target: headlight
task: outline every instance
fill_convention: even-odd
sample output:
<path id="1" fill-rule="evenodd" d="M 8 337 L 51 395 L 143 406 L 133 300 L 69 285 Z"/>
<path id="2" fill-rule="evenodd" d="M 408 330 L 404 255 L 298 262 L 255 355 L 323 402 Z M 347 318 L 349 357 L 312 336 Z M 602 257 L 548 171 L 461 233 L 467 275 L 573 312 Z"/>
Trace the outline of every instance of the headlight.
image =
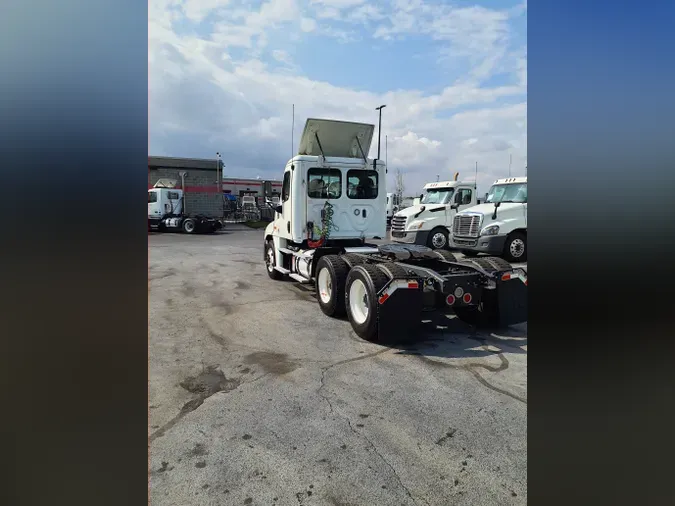
<path id="1" fill-rule="evenodd" d="M 499 226 L 495 225 L 494 225 L 486 227 L 482 230 L 480 235 L 483 236 L 497 235 L 499 232 Z"/>
<path id="2" fill-rule="evenodd" d="M 424 222 L 422 221 L 414 221 L 407 227 L 409 231 L 410 230 L 417 230 L 421 229 L 424 225 Z"/>

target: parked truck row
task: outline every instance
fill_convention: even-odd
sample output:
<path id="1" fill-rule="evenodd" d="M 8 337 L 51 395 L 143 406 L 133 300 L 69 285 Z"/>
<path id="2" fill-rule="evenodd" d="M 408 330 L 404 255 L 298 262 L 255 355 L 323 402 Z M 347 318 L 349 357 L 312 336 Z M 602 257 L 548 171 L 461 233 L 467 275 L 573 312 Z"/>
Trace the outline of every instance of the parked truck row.
<path id="1" fill-rule="evenodd" d="M 391 240 L 397 243 L 423 245 L 436 249 L 458 249 L 467 256 L 474 256 L 483 253 L 502 257 L 511 262 L 524 262 L 527 258 L 527 177 L 514 177 L 495 180 L 482 204 L 478 203 L 475 182 L 444 181 L 426 184 L 419 203 L 398 212 L 393 216 L 391 223 Z"/>

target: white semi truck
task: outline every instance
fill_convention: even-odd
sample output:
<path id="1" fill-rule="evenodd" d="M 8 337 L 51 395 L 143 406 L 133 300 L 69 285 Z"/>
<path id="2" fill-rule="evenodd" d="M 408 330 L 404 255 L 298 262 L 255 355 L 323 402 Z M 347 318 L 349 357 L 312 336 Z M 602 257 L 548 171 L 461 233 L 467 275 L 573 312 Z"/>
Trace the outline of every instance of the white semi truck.
<path id="1" fill-rule="evenodd" d="M 424 192 L 419 203 L 396 213 L 392 219 L 391 232 L 391 240 L 400 243 L 424 245 L 434 249 L 446 249 L 449 245 L 449 240 L 454 216 L 457 212 L 476 205 L 476 191 L 474 182 L 464 183 L 457 180 L 428 183 L 424 187 Z"/>
<path id="2" fill-rule="evenodd" d="M 475 256 L 481 253 L 500 256 L 511 262 L 525 262 L 527 258 L 527 177 L 513 177 L 496 180 L 490 189 L 484 203 L 462 211 L 455 216 L 453 226 L 452 241 L 454 246 L 459 249 L 467 256 Z"/>
<path id="3" fill-rule="evenodd" d="M 264 230 L 264 259 L 269 277 L 275 280 L 290 278 L 300 283 L 314 283 L 318 302 L 324 314 L 335 317 L 346 314 L 356 335 L 368 340 L 390 341 L 409 336 L 421 322 L 423 312 L 430 310 L 453 310 L 459 318 L 473 323 L 485 320 L 505 325 L 527 321 L 527 274 L 499 258 L 476 259 L 471 261 L 458 261 L 451 252 L 409 244 L 371 244 L 369 240 L 383 238 L 386 232 L 386 167 L 382 160 L 367 158 L 374 130 L 374 125 L 308 118 L 300 143 L 298 155 L 288 161 L 284 170 L 281 202 L 275 209 L 275 218 Z"/>
<path id="4" fill-rule="evenodd" d="M 222 224 L 219 220 L 199 214 L 190 215 L 186 213 L 184 189 L 177 188 L 177 180 L 169 179 L 160 179 L 148 192 L 148 231 L 166 232 L 201 233 L 209 233 L 214 232 L 222 228 Z"/>
<path id="5" fill-rule="evenodd" d="M 396 193 L 387 193 L 386 206 L 386 210 L 387 224 L 390 224 L 394 214 L 398 211 L 401 206 L 401 200 L 400 196 Z"/>

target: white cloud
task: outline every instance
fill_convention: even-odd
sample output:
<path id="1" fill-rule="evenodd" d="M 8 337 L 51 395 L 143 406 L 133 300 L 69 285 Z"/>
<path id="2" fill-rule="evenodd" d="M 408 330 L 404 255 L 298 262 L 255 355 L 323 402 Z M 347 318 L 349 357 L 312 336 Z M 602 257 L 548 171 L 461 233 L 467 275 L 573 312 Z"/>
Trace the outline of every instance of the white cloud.
<path id="1" fill-rule="evenodd" d="M 184 0 L 182 3 L 182 9 L 186 17 L 193 22 L 199 22 L 203 21 L 205 17 L 213 11 L 219 8 L 227 7 L 231 0 Z M 174 1 L 173 4 L 178 4 L 178 1 Z"/>
<path id="2" fill-rule="evenodd" d="M 301 3 L 295 0 L 266 0 L 254 11 L 241 8 L 240 0 L 232 0 L 227 10 L 222 9 L 227 2 L 212 0 L 149 0 L 149 83 L 150 149 L 154 155 L 206 156 L 215 151 L 225 152 L 229 174 L 245 176 L 248 171 L 264 177 L 278 177 L 290 153 L 292 104 L 295 104 L 295 150 L 307 116 L 377 123 L 375 105 L 388 104 L 383 113 L 382 157 L 386 133 L 388 165 L 403 172 L 408 193 L 414 193 L 438 175 L 449 178 L 458 170 L 463 178 L 473 178 L 476 161 L 479 168 L 479 191 L 507 173 L 510 154 L 513 160 L 513 173 L 524 173 L 527 145 L 527 108 L 525 100 L 527 81 L 527 52 L 524 44 L 518 49 L 508 48 L 512 36 L 509 23 L 516 9 L 498 11 L 479 7 L 459 8 L 416 1 L 398 0 L 392 4 L 375 4 L 345 0 L 326 0 Z M 432 93 L 411 89 L 397 89 L 400 84 L 391 82 L 391 92 L 361 91 L 306 77 L 294 65 L 294 45 L 321 42 L 317 35 L 333 37 L 345 43 L 359 38 L 365 50 L 379 39 L 384 54 L 389 44 L 381 41 L 389 37 L 423 36 L 448 50 L 443 64 L 465 69 L 461 78 Z M 482 84 L 489 75 L 505 72 L 513 76 L 509 84 L 488 87 Z M 206 24 L 207 18 L 214 25 L 206 31 L 184 30 L 185 19 Z M 379 31 L 359 31 L 362 24 L 376 22 Z M 341 21 L 320 16 L 332 8 Z M 377 153 L 377 130 L 369 154 Z M 356 46 L 348 46 L 346 52 L 356 51 Z M 274 61 L 285 64 L 281 70 Z"/>
<path id="3" fill-rule="evenodd" d="M 300 27 L 303 32 L 311 32 L 315 30 L 316 30 L 317 24 L 315 20 L 311 18 L 309 18 L 305 17 L 301 19 Z"/>
<path id="4" fill-rule="evenodd" d="M 274 50 L 273 52 L 272 50 L 272 55 L 275 60 L 281 63 L 284 63 L 290 65 L 292 64 L 292 60 L 290 56 L 286 51 L 282 50 Z"/>

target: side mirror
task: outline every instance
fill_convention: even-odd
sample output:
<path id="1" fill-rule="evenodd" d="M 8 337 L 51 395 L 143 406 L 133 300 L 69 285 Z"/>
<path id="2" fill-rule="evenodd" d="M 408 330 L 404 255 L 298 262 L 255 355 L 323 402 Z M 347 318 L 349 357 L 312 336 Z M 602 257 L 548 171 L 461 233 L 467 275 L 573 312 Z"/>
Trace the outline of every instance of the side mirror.
<path id="1" fill-rule="evenodd" d="M 282 206 L 283 205 L 278 205 L 274 207 L 275 212 L 279 214 L 281 214 L 283 209 Z"/>
<path id="2" fill-rule="evenodd" d="M 450 206 L 451 208 L 452 209 L 457 210 L 459 206 L 459 203 L 454 203 Z"/>

